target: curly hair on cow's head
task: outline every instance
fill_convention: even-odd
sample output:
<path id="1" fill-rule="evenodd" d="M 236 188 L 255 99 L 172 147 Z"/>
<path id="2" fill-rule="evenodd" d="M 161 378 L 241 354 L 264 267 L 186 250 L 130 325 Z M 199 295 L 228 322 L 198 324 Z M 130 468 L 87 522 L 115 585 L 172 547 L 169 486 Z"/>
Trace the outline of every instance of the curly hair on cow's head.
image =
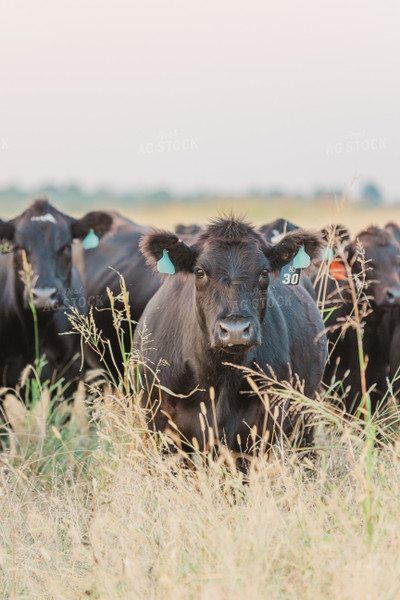
<path id="1" fill-rule="evenodd" d="M 254 226 L 244 220 L 240 217 L 236 217 L 232 214 L 230 215 L 222 215 L 210 221 L 210 223 L 200 235 L 198 239 L 199 242 L 205 241 L 210 238 L 220 240 L 236 243 L 238 243 L 242 241 L 244 237 L 251 236 L 255 239 L 261 239 Z"/>
<path id="2" fill-rule="evenodd" d="M 39 215 L 48 213 L 53 207 L 50 204 L 48 199 L 45 195 L 37 198 L 33 200 L 28 208 L 29 211 L 29 209 L 33 211 Z"/>

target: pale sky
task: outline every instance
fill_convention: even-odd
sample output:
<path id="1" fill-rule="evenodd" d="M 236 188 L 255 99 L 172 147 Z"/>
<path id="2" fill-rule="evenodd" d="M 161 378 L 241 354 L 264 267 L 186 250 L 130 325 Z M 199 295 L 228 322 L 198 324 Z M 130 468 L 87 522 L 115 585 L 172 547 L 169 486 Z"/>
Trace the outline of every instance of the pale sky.
<path id="1" fill-rule="evenodd" d="M 169 186 L 182 191 L 198 188 L 240 190 L 253 186 L 276 187 L 307 192 L 317 186 L 350 186 L 354 180 L 374 179 L 390 198 L 400 198 L 400 0 L 140 0 L 0 0 L 0 185 L 16 182 L 26 186 L 46 182 L 66 183 L 72 180 L 90 187 L 106 184 L 120 188 Z"/>

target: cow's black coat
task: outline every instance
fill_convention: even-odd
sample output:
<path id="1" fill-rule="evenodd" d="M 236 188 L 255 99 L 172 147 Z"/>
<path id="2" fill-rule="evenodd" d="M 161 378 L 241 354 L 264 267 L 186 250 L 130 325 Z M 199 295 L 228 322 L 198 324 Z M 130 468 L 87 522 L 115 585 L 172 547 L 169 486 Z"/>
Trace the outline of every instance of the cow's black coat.
<path id="1" fill-rule="evenodd" d="M 299 229 L 298 226 L 283 218 L 277 218 L 276 220 L 263 225 L 259 229 L 262 233 L 264 237 L 267 241 L 271 243 L 275 243 L 281 239 L 283 235 L 289 232 Z"/>
<path id="2" fill-rule="evenodd" d="M 378 404 L 387 391 L 387 378 L 389 374 L 390 349 L 394 339 L 395 328 L 391 323 L 398 310 L 400 302 L 400 247 L 392 236 L 384 230 L 376 227 L 371 227 L 356 236 L 365 251 L 367 287 L 364 294 L 370 298 L 369 314 L 365 317 L 363 327 L 363 353 L 367 361 L 366 376 L 367 389 L 375 388 L 370 393 L 372 410 L 376 410 Z M 350 386 L 350 391 L 347 395 L 346 408 L 348 412 L 355 412 L 361 398 L 361 386 L 360 367 L 356 333 L 354 328 L 348 328 L 342 333 L 339 325 L 353 313 L 353 304 L 349 290 L 349 281 L 337 281 L 329 279 L 327 285 L 325 306 L 328 311 L 335 306 L 327 321 L 330 356 L 325 373 L 324 379 L 329 386 L 333 380 L 343 381 L 343 390 Z M 361 272 L 361 264 L 356 258 L 356 239 L 345 247 L 346 258 L 352 266 L 353 276 Z M 317 285 L 323 285 L 322 279 Z"/>
<path id="3" fill-rule="evenodd" d="M 130 353 L 131 349 L 130 330 L 134 330 L 135 324 L 139 319 L 148 301 L 161 284 L 161 277 L 147 265 L 143 256 L 139 250 L 139 242 L 141 237 L 148 229 L 135 223 L 113 211 L 108 211 L 111 222 L 111 228 L 100 241 L 99 245 L 95 248 L 85 251 L 84 258 L 86 285 L 86 294 L 89 304 L 94 307 L 93 314 L 96 326 L 102 333 L 103 338 L 110 341 L 112 357 L 106 345 L 103 359 L 107 364 L 114 377 L 118 377 L 118 371 L 122 372 L 123 366 L 123 359 L 119 340 L 114 326 L 110 300 L 107 290 L 108 288 L 116 299 L 121 293 L 121 286 L 118 272 L 124 277 L 126 287 L 129 294 L 129 305 L 131 320 L 131 325 L 124 319 L 120 325 L 120 332 L 119 336 L 123 335 L 126 355 Z M 86 357 L 90 365 L 94 367 L 100 367 L 104 364 L 100 360 L 99 355 L 94 352 L 87 350 Z M 116 300 L 115 309 L 124 313 L 124 305 L 121 300 Z"/>
<path id="4" fill-rule="evenodd" d="M 172 233 L 160 231 L 144 235 L 141 247 L 149 263 L 154 265 L 166 249 L 177 273 L 169 276 L 147 305 L 135 333 L 135 343 L 153 369 L 163 360 L 169 363 L 160 365 L 159 374 L 162 389 L 153 389 L 152 426 L 159 430 L 167 430 L 171 418 L 189 445 L 194 437 L 202 448 L 204 438 L 199 422 L 200 402 L 205 403 L 210 424 L 216 429 L 215 434 L 233 450 L 250 449 L 249 429 L 256 425 L 259 435 L 266 425 L 272 442 L 272 417 L 258 397 L 251 393 L 242 371 L 225 363 L 251 367 L 258 365 L 269 375 L 271 367 L 278 380 L 289 380 L 293 374 L 305 383 L 305 394 L 313 397 L 321 381 L 326 355 L 326 337 L 321 334 L 323 324 L 314 301 L 302 285 L 295 288 L 282 285 L 269 277 L 291 260 L 303 243 L 311 257 L 319 256 L 321 244 L 320 236 L 300 230 L 289 234 L 273 248 L 251 225 L 233 218 L 218 220 L 204 230 L 190 247 Z M 224 328 L 243 333 L 242 345 L 224 346 Z M 215 391 L 215 415 L 218 428 L 214 427 L 209 390 L 212 386 Z M 285 418 L 282 422 L 287 434 L 292 430 L 295 419 Z M 177 398 L 166 389 L 176 394 L 191 395 L 185 398 Z M 142 382 L 146 377 L 146 370 L 142 369 Z M 279 404 L 280 417 L 285 407 Z M 191 394 L 197 386 L 201 389 Z"/>
<path id="5" fill-rule="evenodd" d="M 79 354 L 80 344 L 78 335 L 59 335 L 72 329 L 65 313 L 73 306 L 84 312 L 86 307 L 80 276 L 72 261 L 72 242 L 74 238 L 83 239 L 92 228 L 100 238 L 110 225 L 109 216 L 100 212 L 92 212 L 77 220 L 62 213 L 49 204 L 45 197 L 37 200 L 19 216 L 9 221 L 0 221 L 0 239 L 10 240 L 13 249 L 12 253 L 0 255 L 0 385 L 15 387 L 25 366 L 35 361 L 35 342 L 32 311 L 28 303 L 33 302 L 37 314 L 39 338 L 39 353 L 46 356 L 47 363 L 41 374 L 42 380 L 55 380 L 62 376 L 68 381 L 75 381 L 79 375 L 80 359 Z M 32 270 L 31 292 L 20 276 L 24 266 L 24 255 Z"/>
<path id="6" fill-rule="evenodd" d="M 389 372 L 389 380 L 392 384 L 394 394 L 398 397 L 400 390 L 400 307 L 389 312 L 384 318 L 384 326 L 386 329 L 387 339 L 390 346 L 389 355 L 389 361 L 390 365 Z M 400 244 L 400 227 L 392 222 L 386 225 L 385 229 L 392 234 L 396 241 Z"/>

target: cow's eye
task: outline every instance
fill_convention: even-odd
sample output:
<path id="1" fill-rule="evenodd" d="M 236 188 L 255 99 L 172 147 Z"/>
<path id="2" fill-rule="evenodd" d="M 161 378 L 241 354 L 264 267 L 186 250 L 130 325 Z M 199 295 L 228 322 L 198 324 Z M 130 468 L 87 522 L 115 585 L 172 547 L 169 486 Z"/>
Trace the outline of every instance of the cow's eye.
<path id="1" fill-rule="evenodd" d="M 200 267 L 196 267 L 194 271 L 196 278 L 200 279 L 204 278 L 206 274 L 204 270 Z"/>
<path id="2" fill-rule="evenodd" d="M 266 267 L 261 271 L 260 275 L 260 279 L 263 280 L 267 279 L 269 278 L 270 270 Z"/>

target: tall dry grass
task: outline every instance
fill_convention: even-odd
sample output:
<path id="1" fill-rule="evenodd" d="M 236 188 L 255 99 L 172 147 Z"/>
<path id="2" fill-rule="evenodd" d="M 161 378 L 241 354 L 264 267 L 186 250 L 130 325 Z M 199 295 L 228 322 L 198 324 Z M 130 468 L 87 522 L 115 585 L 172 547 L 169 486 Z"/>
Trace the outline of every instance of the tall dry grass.
<path id="1" fill-rule="evenodd" d="M 1 455 L 0 540 L 0 594 L 2 598 L 50 599 L 96 598 L 100 599 L 135 598 L 287 598 L 394 599 L 400 597 L 400 443 L 389 442 L 371 446 L 364 431 L 329 414 L 319 418 L 316 460 L 310 461 L 279 443 L 268 461 L 261 457 L 254 459 L 247 479 L 220 457 L 204 463 L 199 455 L 196 470 L 184 466 L 181 456 L 164 454 L 158 449 L 162 441 L 142 428 L 140 410 L 127 404 L 122 397 L 106 392 L 104 400 L 91 403 L 91 420 L 82 390 L 69 410 L 71 419 L 58 418 L 44 391 L 34 415 L 15 410 L 16 399 L 7 398 L 13 424 L 12 441 Z M 371 514 L 365 512 L 366 499 L 371 498 Z"/>

